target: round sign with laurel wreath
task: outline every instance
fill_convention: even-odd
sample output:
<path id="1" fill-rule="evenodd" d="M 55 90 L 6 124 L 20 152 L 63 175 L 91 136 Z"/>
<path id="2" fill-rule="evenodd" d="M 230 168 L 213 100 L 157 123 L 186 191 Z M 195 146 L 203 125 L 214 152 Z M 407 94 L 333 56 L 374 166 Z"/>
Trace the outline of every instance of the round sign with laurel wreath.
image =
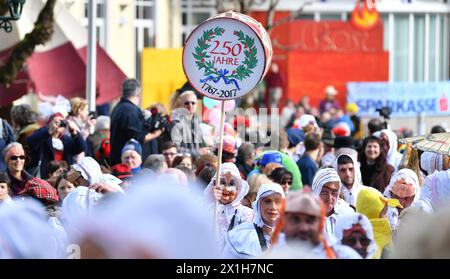
<path id="1" fill-rule="evenodd" d="M 209 19 L 197 27 L 190 35 L 183 50 L 183 68 L 186 76 L 194 88 L 207 97 L 220 100 L 229 100 L 242 97 L 256 87 L 266 73 L 272 57 L 272 49 L 268 35 L 260 23 L 248 16 L 232 12 L 228 12 Z"/>

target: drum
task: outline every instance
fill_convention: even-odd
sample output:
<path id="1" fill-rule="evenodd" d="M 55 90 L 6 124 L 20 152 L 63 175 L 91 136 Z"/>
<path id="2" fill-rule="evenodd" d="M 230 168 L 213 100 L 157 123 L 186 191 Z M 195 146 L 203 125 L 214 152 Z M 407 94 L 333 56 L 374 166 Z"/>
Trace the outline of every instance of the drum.
<path id="1" fill-rule="evenodd" d="M 215 16 L 207 20 L 194 29 L 188 38 L 183 49 L 183 70 L 188 80 L 195 89 L 207 97 L 218 100 L 229 100 L 241 97 L 248 93 L 258 85 L 269 69 L 273 53 L 270 38 L 261 23 L 246 15 L 230 11 Z"/>

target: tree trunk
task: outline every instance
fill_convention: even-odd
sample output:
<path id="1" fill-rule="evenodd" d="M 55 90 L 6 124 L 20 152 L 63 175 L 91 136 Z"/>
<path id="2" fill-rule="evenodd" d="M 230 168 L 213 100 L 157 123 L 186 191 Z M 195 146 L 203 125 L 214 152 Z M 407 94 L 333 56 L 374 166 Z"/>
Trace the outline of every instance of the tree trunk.
<path id="1" fill-rule="evenodd" d="M 33 53 L 37 45 L 44 44 L 51 38 L 53 31 L 54 16 L 53 11 L 56 1 L 57 0 L 48 0 L 39 15 L 34 25 L 34 29 L 30 33 L 26 34 L 23 40 L 19 42 L 14 46 L 11 54 L 5 64 L 0 67 L 0 84 L 7 85 L 11 84 L 15 79 L 18 73 L 23 67 L 26 61 Z M 2 11 L 4 4 L 0 4 L 0 15 Z"/>

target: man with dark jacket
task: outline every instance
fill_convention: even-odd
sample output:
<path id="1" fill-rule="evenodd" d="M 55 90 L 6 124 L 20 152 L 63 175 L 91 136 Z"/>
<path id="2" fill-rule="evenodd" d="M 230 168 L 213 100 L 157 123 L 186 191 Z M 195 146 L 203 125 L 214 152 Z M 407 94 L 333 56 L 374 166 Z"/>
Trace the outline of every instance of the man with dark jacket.
<path id="1" fill-rule="evenodd" d="M 2 154 L 5 147 L 10 143 L 15 141 L 14 136 L 14 132 L 8 122 L 1 118 L 0 119 L 0 171 L 4 172 L 5 170 L 6 172 L 6 164 L 3 158 Z"/>
<path id="2" fill-rule="evenodd" d="M 126 79 L 122 84 L 122 97 L 120 101 L 114 109 L 111 115 L 111 144 L 110 165 L 121 163 L 121 150 L 130 139 L 135 139 L 142 145 L 160 136 L 162 132 L 160 129 L 153 132 L 149 132 L 145 125 L 145 120 L 142 111 L 138 106 L 141 95 L 141 87 L 139 82 L 135 79 Z"/>

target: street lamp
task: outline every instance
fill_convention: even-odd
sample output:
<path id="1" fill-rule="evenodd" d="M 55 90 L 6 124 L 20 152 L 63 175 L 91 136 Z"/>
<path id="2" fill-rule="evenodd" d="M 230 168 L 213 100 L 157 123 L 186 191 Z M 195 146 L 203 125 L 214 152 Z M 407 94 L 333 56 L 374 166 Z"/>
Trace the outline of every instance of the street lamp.
<path id="1" fill-rule="evenodd" d="M 23 8 L 23 6 L 26 0 L 5 0 L 6 4 L 8 5 L 9 9 L 10 16 L 0 16 L 0 29 L 3 29 L 8 33 L 12 31 L 12 25 L 10 21 L 13 20 L 19 20 L 21 16 Z"/>

